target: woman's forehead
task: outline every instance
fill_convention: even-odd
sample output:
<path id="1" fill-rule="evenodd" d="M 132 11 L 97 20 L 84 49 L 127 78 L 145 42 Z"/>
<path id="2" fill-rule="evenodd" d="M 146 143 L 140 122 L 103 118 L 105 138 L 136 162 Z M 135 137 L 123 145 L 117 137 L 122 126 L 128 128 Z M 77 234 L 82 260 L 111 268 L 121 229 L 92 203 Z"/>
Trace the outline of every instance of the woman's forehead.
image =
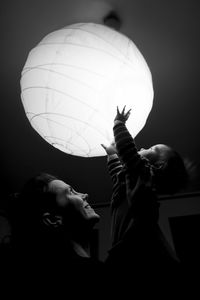
<path id="1" fill-rule="evenodd" d="M 53 181 L 49 182 L 48 186 L 49 192 L 51 192 L 55 193 L 60 190 L 66 189 L 70 187 L 71 186 L 65 183 L 65 182 L 61 180 L 55 179 L 56 180 L 51 180 Z"/>

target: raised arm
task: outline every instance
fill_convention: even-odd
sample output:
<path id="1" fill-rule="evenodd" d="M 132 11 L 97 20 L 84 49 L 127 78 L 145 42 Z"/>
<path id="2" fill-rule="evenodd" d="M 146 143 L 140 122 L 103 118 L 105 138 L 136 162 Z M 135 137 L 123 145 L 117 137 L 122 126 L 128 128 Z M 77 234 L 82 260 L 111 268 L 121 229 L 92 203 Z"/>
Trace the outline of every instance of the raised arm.
<path id="1" fill-rule="evenodd" d="M 118 172 L 120 172 L 122 168 L 122 166 L 117 154 L 116 146 L 114 141 L 108 146 L 103 145 L 105 144 L 101 144 L 102 148 L 103 147 L 107 154 L 107 163 L 108 171 L 112 181 L 114 187 L 117 181 L 117 176 Z"/>
<path id="2" fill-rule="evenodd" d="M 147 202 L 149 203 L 144 204 L 144 200 L 141 201 L 141 198 L 148 198 L 151 193 L 152 189 L 152 178 L 149 165 L 146 160 L 139 155 L 134 140 L 131 135 L 127 129 L 125 124 L 130 114 L 130 110 L 125 114 L 125 106 L 121 113 L 117 110 L 117 114 L 114 121 L 114 125 L 113 129 L 116 146 L 120 161 L 122 162 L 125 167 L 126 171 L 126 187 L 127 199 L 129 204 L 133 209 L 135 217 L 144 216 L 146 212 L 150 211 L 153 208 L 151 200 Z M 148 197 L 145 196 L 148 190 Z M 140 197 L 138 198 L 137 194 L 140 194 Z"/>
<path id="3" fill-rule="evenodd" d="M 116 116 L 114 120 L 114 125 L 113 130 L 116 147 L 117 152 L 120 160 L 125 166 L 127 170 L 128 173 L 132 173 L 136 178 L 139 174 L 139 168 L 142 162 L 142 160 L 139 154 L 138 153 L 134 140 L 128 130 L 125 124 L 128 119 L 130 115 L 131 110 L 128 110 L 128 112 L 125 112 L 125 105 L 121 113 L 119 110 L 117 106 L 117 112 Z"/>

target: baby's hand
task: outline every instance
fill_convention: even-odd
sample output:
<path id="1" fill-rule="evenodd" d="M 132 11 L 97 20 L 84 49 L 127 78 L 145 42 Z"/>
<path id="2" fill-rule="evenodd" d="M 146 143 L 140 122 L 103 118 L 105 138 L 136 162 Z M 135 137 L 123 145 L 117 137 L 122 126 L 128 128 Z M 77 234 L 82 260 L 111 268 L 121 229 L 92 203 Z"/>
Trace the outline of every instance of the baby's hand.
<path id="1" fill-rule="evenodd" d="M 108 146 L 103 145 L 105 144 L 101 144 L 101 145 L 105 150 L 108 155 L 116 154 L 117 152 L 115 142 L 113 142 Z"/>
<path id="2" fill-rule="evenodd" d="M 115 121 L 120 121 L 124 123 L 127 121 L 130 115 L 131 109 L 129 109 L 125 114 L 125 109 L 126 105 L 125 105 L 121 113 L 120 113 L 117 105 L 117 114 L 114 120 Z"/>

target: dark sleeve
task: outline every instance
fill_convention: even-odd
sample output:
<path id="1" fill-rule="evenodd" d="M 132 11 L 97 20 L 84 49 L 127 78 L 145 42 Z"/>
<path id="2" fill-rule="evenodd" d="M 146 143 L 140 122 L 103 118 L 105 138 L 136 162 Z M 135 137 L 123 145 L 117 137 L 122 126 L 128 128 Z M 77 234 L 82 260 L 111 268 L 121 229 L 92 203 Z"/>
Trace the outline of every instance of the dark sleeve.
<path id="1" fill-rule="evenodd" d="M 146 210 L 148 214 L 149 207 L 153 202 L 147 199 L 152 198 L 152 200 L 154 196 L 152 193 L 152 179 L 150 167 L 146 159 L 141 157 L 138 153 L 134 140 L 127 129 L 125 123 L 119 122 L 121 123 L 116 124 L 113 129 L 115 138 L 116 148 L 118 152 L 119 158 L 125 166 L 126 178 L 126 192 L 129 205 L 134 209 L 134 217 L 144 215 Z M 148 201 L 148 204 L 145 202 Z"/>
<path id="2" fill-rule="evenodd" d="M 118 198 L 119 194 L 119 193 L 121 189 L 122 181 L 120 176 L 124 176 L 122 175 L 123 171 L 123 167 L 117 155 L 117 154 L 115 155 L 111 157 L 113 158 L 109 158 L 107 163 L 108 171 L 112 181 L 113 186 L 112 187 L 112 202 L 114 203 L 117 196 Z"/>
<path id="3" fill-rule="evenodd" d="M 122 167 L 121 163 L 117 155 L 113 156 L 111 157 L 113 158 L 108 159 L 107 166 L 108 168 L 108 172 L 111 178 L 113 184 L 115 184 L 117 180 L 117 174 L 121 171 Z"/>
<path id="4" fill-rule="evenodd" d="M 138 153 L 134 140 L 131 135 L 127 129 L 125 124 L 121 122 L 115 125 L 114 124 L 113 130 L 116 146 L 116 147 L 120 161 L 122 162 L 126 169 L 127 173 L 131 173 L 136 179 L 139 176 L 142 165 L 144 164 L 143 161 Z"/>

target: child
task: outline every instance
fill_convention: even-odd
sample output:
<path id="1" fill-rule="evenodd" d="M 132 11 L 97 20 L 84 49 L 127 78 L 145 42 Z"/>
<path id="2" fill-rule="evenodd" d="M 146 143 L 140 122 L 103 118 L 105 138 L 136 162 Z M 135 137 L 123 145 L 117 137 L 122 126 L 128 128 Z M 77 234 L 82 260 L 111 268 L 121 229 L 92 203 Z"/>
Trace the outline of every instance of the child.
<path id="1" fill-rule="evenodd" d="M 114 275 L 119 271 L 123 272 L 123 277 L 127 273 L 126 268 L 131 268 L 137 276 L 137 280 L 146 278 L 153 278 L 157 281 L 168 271 L 172 271 L 175 277 L 175 270 L 178 270 L 179 262 L 169 245 L 158 225 L 159 209 L 159 204 L 157 200 L 157 194 L 171 194 L 177 192 L 186 184 L 187 178 L 187 173 L 183 162 L 178 153 L 168 146 L 163 144 L 159 144 L 147 149 L 142 149 L 138 151 L 132 137 L 128 131 L 125 124 L 130 114 L 131 109 L 125 112 L 125 106 L 120 114 L 118 107 L 113 127 L 114 137 L 114 142 L 108 147 L 102 144 L 108 155 L 108 170 L 113 183 L 113 193 L 111 203 L 112 248 L 110 250 L 106 262 L 109 267 L 110 265 Z M 152 277 L 153 271 L 155 271 L 156 276 Z M 127 283 L 127 276 L 124 277 Z"/>

